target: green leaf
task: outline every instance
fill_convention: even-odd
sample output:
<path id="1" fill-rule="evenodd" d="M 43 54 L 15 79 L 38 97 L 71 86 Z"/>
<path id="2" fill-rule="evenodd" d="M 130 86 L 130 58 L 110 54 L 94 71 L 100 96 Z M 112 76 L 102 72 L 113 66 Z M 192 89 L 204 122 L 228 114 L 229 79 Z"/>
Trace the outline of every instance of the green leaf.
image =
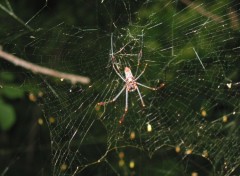
<path id="1" fill-rule="evenodd" d="M 0 128 L 5 131 L 11 128 L 14 124 L 16 120 L 15 112 L 13 107 L 12 106 L 1 101 L 0 102 Z"/>
<path id="2" fill-rule="evenodd" d="M 21 89 L 13 87 L 4 87 L 0 90 L 2 93 L 2 94 L 9 98 L 13 99 L 16 98 L 22 98 L 24 95 L 24 91 Z"/>
<path id="3" fill-rule="evenodd" d="M 15 77 L 13 73 L 9 72 L 1 72 L 0 75 L 0 79 L 11 82 L 12 81 L 13 81 Z"/>

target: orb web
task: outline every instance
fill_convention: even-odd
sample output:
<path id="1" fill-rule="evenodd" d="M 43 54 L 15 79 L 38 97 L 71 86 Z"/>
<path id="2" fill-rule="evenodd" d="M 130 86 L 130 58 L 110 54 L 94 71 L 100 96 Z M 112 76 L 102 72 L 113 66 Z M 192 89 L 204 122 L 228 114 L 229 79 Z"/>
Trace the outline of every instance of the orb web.
<path id="1" fill-rule="evenodd" d="M 49 129 L 51 139 L 52 169 L 54 175 L 74 175 L 90 173 L 97 169 L 108 174 L 117 174 L 137 172 L 141 173 L 140 169 L 134 168 L 134 164 L 140 167 L 144 167 L 144 162 L 140 162 L 138 156 L 133 154 L 140 153 L 143 158 L 154 159 L 154 155 L 163 152 L 175 151 L 174 158 L 179 158 L 176 168 L 182 168 L 183 173 L 189 172 L 183 164 L 190 161 L 196 162 L 203 160 L 210 163 L 211 167 L 209 172 L 219 175 L 227 175 L 236 174 L 240 164 L 239 149 L 239 59 L 239 4 L 233 4 L 229 1 L 213 2 L 165 1 L 160 2 L 150 1 L 132 3 L 125 1 L 103 1 L 98 5 L 99 9 L 95 12 L 99 19 L 107 22 L 113 28 L 107 32 L 100 28 L 82 28 L 60 24 L 50 29 L 24 35 L 20 39 L 26 41 L 19 52 L 19 47 L 8 46 L 13 51 L 17 50 L 23 58 L 33 58 L 37 64 L 67 72 L 88 76 L 91 80 L 90 85 L 72 84 L 63 79 L 54 79 L 29 73 L 29 77 L 35 79 L 37 88 L 43 92 L 43 97 L 39 103 L 42 107 Z M 113 52 L 117 68 L 123 76 L 125 67 L 130 67 L 133 73 L 142 71 L 147 63 L 146 70 L 138 81 L 145 85 L 159 89 L 154 91 L 138 86 L 146 106 L 142 107 L 140 99 L 137 92 L 129 92 L 128 103 L 128 112 L 123 123 L 119 125 L 119 120 L 123 114 L 126 103 L 124 90 L 115 102 L 99 106 L 99 102 L 112 100 L 124 86 L 123 80 L 117 75 L 112 66 L 111 52 Z M 129 169 L 124 171 L 124 163 L 129 161 Z M 107 10 L 109 16 L 106 17 L 103 9 Z M 117 7 L 125 12 L 119 12 Z M 138 59 L 141 52 L 142 57 Z M 163 168 L 158 169 L 163 172 Z"/>

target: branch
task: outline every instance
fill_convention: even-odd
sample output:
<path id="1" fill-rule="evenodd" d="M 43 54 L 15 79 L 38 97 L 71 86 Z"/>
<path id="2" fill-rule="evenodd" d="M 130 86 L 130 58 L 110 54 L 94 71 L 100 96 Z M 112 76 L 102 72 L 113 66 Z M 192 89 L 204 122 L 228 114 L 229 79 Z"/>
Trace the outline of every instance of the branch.
<path id="1" fill-rule="evenodd" d="M 8 9 L 0 3 L 0 9 L 1 9 L 17 21 L 21 24 L 25 26 L 28 30 L 33 31 L 34 31 L 30 26 L 26 24 L 23 20 L 16 16 L 12 10 L 12 9 L 8 1 L 7 0 L 7 4 L 9 9 Z"/>
<path id="2" fill-rule="evenodd" d="M 62 79 L 66 79 L 71 81 L 74 84 L 78 82 L 84 84 L 88 84 L 90 81 L 91 80 L 87 77 L 71 74 L 61 72 L 51 69 L 40 66 L 26 61 L 11 54 L 5 52 L 0 49 L 0 56 L 1 58 L 10 62 L 16 65 L 31 71 L 34 73 L 38 73 L 54 77 Z"/>
<path id="3" fill-rule="evenodd" d="M 189 0 L 181 0 L 181 2 L 193 9 L 197 11 L 200 14 L 209 18 L 218 23 L 222 23 L 224 20 L 220 17 L 212 13 L 207 11 L 203 8 L 199 6 L 198 5 L 198 4 Z"/>

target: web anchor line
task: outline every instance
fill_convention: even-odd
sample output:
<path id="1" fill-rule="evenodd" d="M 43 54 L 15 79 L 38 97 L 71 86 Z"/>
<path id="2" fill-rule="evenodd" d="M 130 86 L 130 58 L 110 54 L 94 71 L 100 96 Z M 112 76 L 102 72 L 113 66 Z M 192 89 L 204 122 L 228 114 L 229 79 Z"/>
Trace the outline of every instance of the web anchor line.
<path id="1" fill-rule="evenodd" d="M 206 69 L 201 60 L 199 56 L 194 47 L 193 48 L 193 49 L 197 57 L 197 58 L 199 61 L 204 70 L 206 70 Z"/>

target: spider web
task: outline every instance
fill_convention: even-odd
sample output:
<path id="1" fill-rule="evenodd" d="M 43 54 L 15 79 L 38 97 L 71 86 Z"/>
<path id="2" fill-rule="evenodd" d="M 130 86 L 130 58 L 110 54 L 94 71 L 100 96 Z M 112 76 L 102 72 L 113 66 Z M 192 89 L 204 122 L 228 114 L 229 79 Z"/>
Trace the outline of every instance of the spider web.
<path id="1" fill-rule="evenodd" d="M 185 174 L 189 173 L 202 175 L 239 175 L 240 165 L 239 144 L 239 115 L 240 111 L 239 90 L 239 3 L 232 3 L 228 1 L 202 1 L 191 3 L 187 1 L 146 1 L 142 2 L 120 1 L 103 1 L 98 3 L 98 10 L 94 12 L 100 21 L 107 24 L 101 26 L 90 28 L 71 27 L 62 23 L 47 30 L 40 30 L 36 32 L 24 34 L 14 42 L 21 41 L 21 45 L 6 45 L 3 49 L 18 53 L 22 58 L 28 58 L 41 65 L 67 72 L 88 76 L 91 80 L 90 85 L 71 84 L 64 80 L 60 80 L 28 73 L 28 79 L 34 79 L 39 90 L 44 93 L 39 103 L 43 109 L 45 117 L 48 123 L 51 141 L 52 165 L 52 175 L 96 175 L 100 173 L 107 175 L 145 175 L 149 173 L 153 175 L 159 173 L 167 175 Z M 133 73 L 139 74 L 147 64 L 146 70 L 138 81 L 145 85 L 159 89 L 154 91 L 138 86 L 147 107 L 143 108 L 137 92 L 130 92 L 128 99 L 129 110 L 122 125 L 118 122 L 124 112 L 125 104 L 125 90 L 114 103 L 98 106 L 97 103 L 113 99 L 125 84 L 112 68 L 111 49 L 113 50 L 118 70 L 124 75 L 124 67 L 130 67 Z M 138 56 L 142 50 L 142 56 L 140 60 Z"/>

